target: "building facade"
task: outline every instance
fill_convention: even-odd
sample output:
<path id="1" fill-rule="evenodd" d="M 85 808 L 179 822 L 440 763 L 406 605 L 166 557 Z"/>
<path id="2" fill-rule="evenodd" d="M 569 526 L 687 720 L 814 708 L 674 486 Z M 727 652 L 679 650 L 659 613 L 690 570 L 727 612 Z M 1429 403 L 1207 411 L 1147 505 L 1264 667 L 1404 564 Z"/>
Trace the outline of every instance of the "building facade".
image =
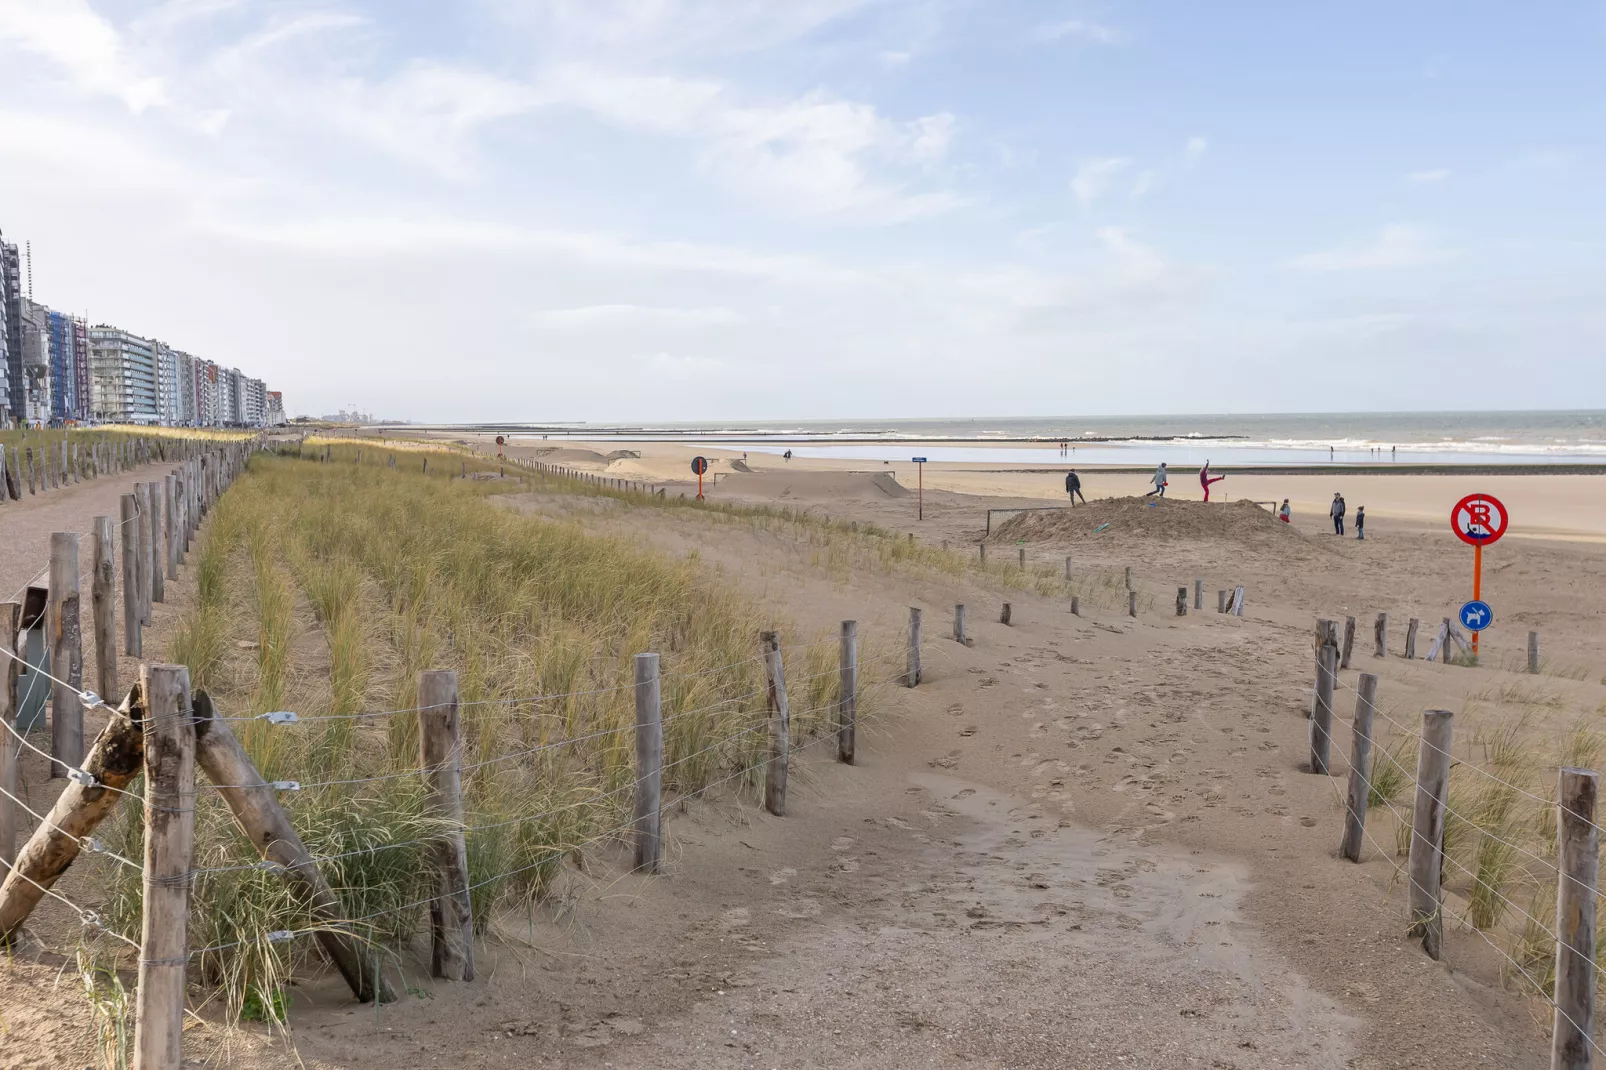
<path id="1" fill-rule="evenodd" d="M 21 263 L 17 244 L 0 241 L 0 304 L 4 310 L 6 381 L 5 414 L 7 422 L 25 419 L 25 400 L 26 394 L 22 372 L 22 290 Z"/>
<path id="2" fill-rule="evenodd" d="M 21 368 L 24 387 L 24 408 L 23 419 L 30 425 L 45 426 L 53 420 L 53 413 L 50 341 L 50 310 L 25 298 L 22 300 L 21 331 Z"/>
<path id="3" fill-rule="evenodd" d="M 51 383 L 51 422 L 58 426 L 87 419 L 89 415 L 87 328 L 80 318 L 48 309 L 49 360 Z"/>
<path id="4" fill-rule="evenodd" d="M 93 408 L 94 417 L 97 421 L 142 424 L 155 424 L 159 422 L 156 351 L 152 341 L 108 325 L 97 325 L 89 329 Z"/>
<path id="5" fill-rule="evenodd" d="M 282 391 L 266 391 L 266 409 L 264 417 L 264 426 L 273 427 L 283 425 L 287 423 L 283 405 Z"/>

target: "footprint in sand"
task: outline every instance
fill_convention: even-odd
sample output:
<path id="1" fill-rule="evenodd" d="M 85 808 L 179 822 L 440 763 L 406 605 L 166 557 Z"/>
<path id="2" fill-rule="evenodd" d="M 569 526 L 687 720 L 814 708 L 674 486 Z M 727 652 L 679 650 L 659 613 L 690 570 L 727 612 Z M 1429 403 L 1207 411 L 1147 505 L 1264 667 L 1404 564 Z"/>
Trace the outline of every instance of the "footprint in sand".
<path id="1" fill-rule="evenodd" d="M 856 841 L 853 837 L 848 837 L 844 836 L 836 839 L 830 845 L 832 850 L 837 851 L 844 851 L 850 849 L 855 845 Z"/>
<path id="2" fill-rule="evenodd" d="M 796 869 L 792 867 L 784 867 L 771 873 L 768 878 L 771 885 L 780 885 L 788 883 L 790 879 L 797 875 Z"/>
<path id="3" fill-rule="evenodd" d="M 974 736 L 977 732 L 979 728 L 975 725 L 967 725 L 958 732 L 961 737 L 969 737 Z"/>

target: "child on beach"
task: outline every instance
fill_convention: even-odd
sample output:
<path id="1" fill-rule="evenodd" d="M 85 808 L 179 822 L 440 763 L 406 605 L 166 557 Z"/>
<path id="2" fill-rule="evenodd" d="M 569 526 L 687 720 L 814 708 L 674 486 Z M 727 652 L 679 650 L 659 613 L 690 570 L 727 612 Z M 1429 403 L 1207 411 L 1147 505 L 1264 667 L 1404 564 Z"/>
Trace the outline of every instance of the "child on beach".
<path id="1" fill-rule="evenodd" d="M 1222 481 L 1226 476 L 1220 476 L 1210 477 L 1209 470 L 1210 463 L 1207 459 L 1199 474 L 1204 500 L 1207 504 L 1210 499 L 1210 488 L 1212 484 Z"/>
<path id="2" fill-rule="evenodd" d="M 1364 540 L 1364 529 L 1365 519 L 1364 506 L 1359 506 L 1355 518 L 1355 525 L 1357 533 L 1357 540 Z"/>
<path id="3" fill-rule="evenodd" d="M 1154 489 L 1144 496 L 1158 495 L 1163 498 L 1167 480 L 1167 464 L 1162 461 L 1158 466 L 1151 481 L 1154 485 Z"/>
<path id="4" fill-rule="evenodd" d="M 1286 524 L 1291 522 L 1291 511 L 1288 499 L 1284 499 L 1277 513 L 1278 519 L 1282 522 Z"/>

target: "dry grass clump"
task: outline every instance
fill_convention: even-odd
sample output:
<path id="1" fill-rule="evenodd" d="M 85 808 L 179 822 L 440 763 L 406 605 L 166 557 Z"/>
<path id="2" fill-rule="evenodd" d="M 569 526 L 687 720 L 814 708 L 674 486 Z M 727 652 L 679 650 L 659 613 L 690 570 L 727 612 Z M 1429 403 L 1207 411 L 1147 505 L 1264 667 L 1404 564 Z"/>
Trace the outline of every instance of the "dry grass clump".
<path id="1" fill-rule="evenodd" d="M 301 782 L 281 798 L 360 936 L 390 955 L 424 926 L 433 889 L 423 852 L 444 827 L 425 806 L 417 729 L 418 679 L 426 669 L 456 669 L 462 709 L 468 859 L 476 924 L 483 930 L 501 913 L 540 900 L 558 876 L 618 839 L 629 823 L 634 786 L 633 656 L 651 650 L 661 654 L 666 792 L 683 796 L 716 782 L 759 787 L 769 741 L 758 633 L 775 623 L 737 595 L 708 584 L 694 561 L 671 561 L 569 524 L 512 514 L 485 499 L 495 488 L 459 478 L 460 464 L 390 466 L 365 454 L 362 466 L 260 455 L 213 511 L 197 551 L 198 597 L 178 629 L 171 653 L 213 697 L 220 715 L 240 718 L 288 708 L 301 717 L 293 726 L 245 719 L 236 730 L 266 779 Z M 268 940 L 269 932 L 306 930 L 311 923 L 241 837 L 221 799 L 203 785 L 197 796 L 196 879 L 191 915 L 201 980 L 220 991 L 231 1016 L 283 1022 L 287 979 L 317 961 L 310 939 Z M 836 695 L 836 638 L 783 635 L 795 739 L 806 742 L 830 727 Z M 105 917 L 125 934 L 139 930 L 139 876 L 119 871 Z M 126 858 L 139 856 L 140 818 L 126 807 L 110 837 Z M 875 676 L 865 673 L 859 708 L 872 713 Z M 354 460 L 356 446 L 331 451 Z"/>

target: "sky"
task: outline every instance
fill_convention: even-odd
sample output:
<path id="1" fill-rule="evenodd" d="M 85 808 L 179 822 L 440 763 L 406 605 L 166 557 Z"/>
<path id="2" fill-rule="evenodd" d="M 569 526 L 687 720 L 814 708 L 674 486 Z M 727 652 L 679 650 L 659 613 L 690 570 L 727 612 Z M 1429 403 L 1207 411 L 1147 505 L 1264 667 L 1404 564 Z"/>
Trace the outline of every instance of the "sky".
<path id="1" fill-rule="evenodd" d="M 423 420 L 654 420 L 1606 407 L 1606 2 L 1427 0 L 1333 4 L 916 0 L 0 0 L 0 231 L 33 244 L 35 298 L 266 378 L 294 415 L 357 407 L 382 417 Z"/>

